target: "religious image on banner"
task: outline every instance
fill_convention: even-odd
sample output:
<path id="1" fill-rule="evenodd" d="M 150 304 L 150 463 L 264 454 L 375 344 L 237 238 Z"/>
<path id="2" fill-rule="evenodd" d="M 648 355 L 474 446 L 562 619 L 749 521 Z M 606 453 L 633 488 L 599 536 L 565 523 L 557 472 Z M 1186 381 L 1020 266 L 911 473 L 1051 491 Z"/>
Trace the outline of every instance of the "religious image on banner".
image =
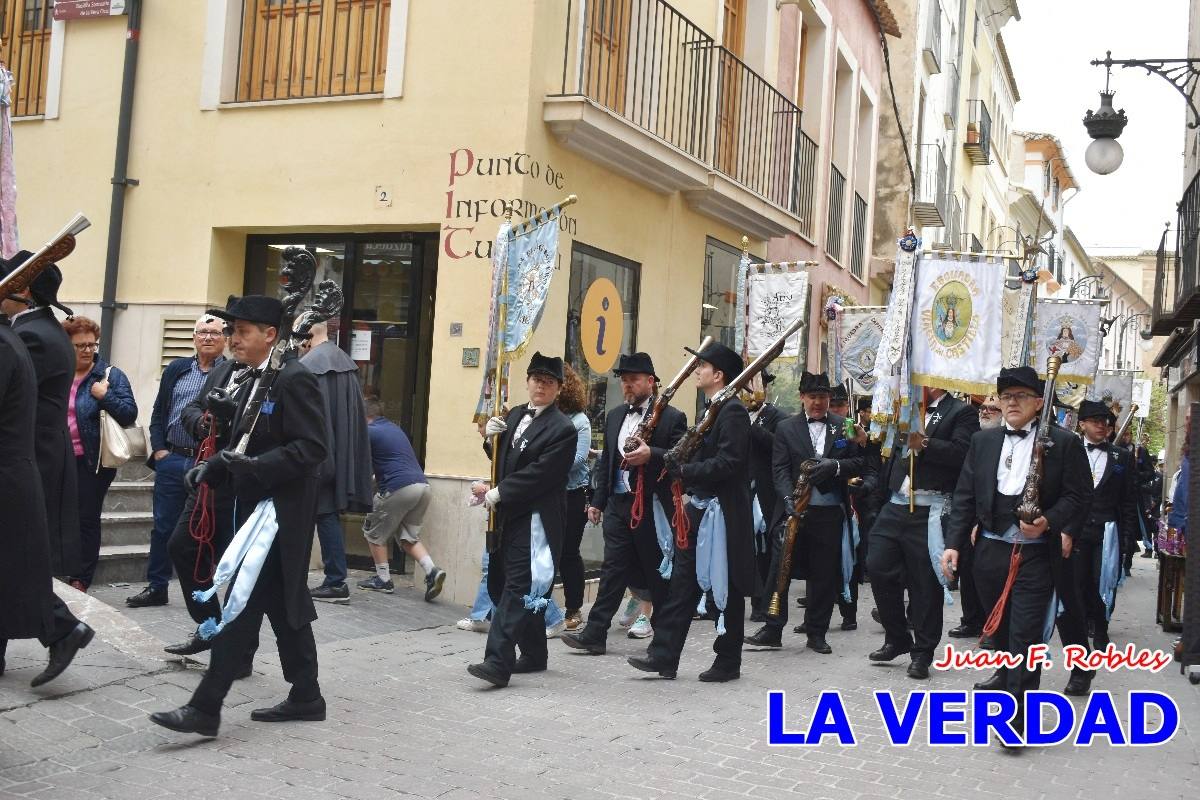
<path id="1" fill-rule="evenodd" d="M 547 212 L 526 224 L 511 239 L 508 245 L 508 286 L 510 300 L 506 320 L 505 351 L 517 359 L 524 353 L 542 314 L 557 260 L 559 229 L 557 212 Z M 531 231 L 526 226 L 531 223 L 537 224 Z"/>
<path id="2" fill-rule="evenodd" d="M 751 360 L 766 351 L 783 332 L 797 320 L 806 318 L 809 286 L 807 270 L 797 268 L 799 264 L 752 264 L 746 282 L 747 305 L 745 347 L 745 356 Z M 798 332 L 786 342 L 779 359 L 792 359 L 800 355 L 803 337 L 802 332 Z"/>
<path id="3" fill-rule="evenodd" d="M 1078 299 L 1062 300 L 1039 299 L 1036 304 L 1034 335 L 1030 347 L 1030 362 L 1044 378 L 1047 359 L 1056 354 L 1062 359 L 1058 381 L 1082 384 L 1092 384 L 1098 367 L 1101 350 L 1100 318 L 1101 304 L 1093 300 Z"/>
<path id="4" fill-rule="evenodd" d="M 1006 270 L 1003 265 L 985 261 L 941 259 L 935 255 L 920 263 L 910 331 L 912 347 L 909 359 L 909 370 L 913 384 L 984 395 L 993 390 L 1001 365 L 1002 303 Z"/>
<path id="5" fill-rule="evenodd" d="M 1100 370 L 1093 384 L 1089 387 L 1087 397 L 1092 400 L 1098 400 L 1105 403 L 1119 419 L 1126 414 L 1132 400 L 1133 388 L 1133 373 L 1127 371 L 1109 370 Z"/>
<path id="6" fill-rule="evenodd" d="M 837 382 L 842 382 L 849 378 L 852 382 L 852 389 L 855 394 L 869 394 L 873 392 L 876 380 L 874 372 L 887 311 L 886 307 L 867 306 L 863 307 L 846 307 L 842 312 L 840 322 L 841 357 L 840 361 L 841 373 L 831 377 Z"/>
<path id="7" fill-rule="evenodd" d="M 1077 409 L 1081 403 L 1086 398 L 1090 384 L 1079 383 L 1061 379 L 1056 381 L 1055 386 L 1056 399 L 1060 405 Z"/>

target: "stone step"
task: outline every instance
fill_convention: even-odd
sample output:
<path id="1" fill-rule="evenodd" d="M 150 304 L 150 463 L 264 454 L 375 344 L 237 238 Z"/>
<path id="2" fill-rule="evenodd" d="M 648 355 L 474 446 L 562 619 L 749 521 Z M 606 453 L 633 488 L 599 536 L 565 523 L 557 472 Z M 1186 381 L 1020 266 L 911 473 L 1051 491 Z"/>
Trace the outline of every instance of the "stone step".
<path id="1" fill-rule="evenodd" d="M 145 580 L 149 551 L 149 543 L 140 545 L 101 545 L 99 559 L 93 580 L 93 584 L 106 584 L 126 582 L 136 584 Z"/>
<path id="2" fill-rule="evenodd" d="M 143 545 L 148 547 L 154 523 L 153 514 L 148 511 L 105 511 L 101 517 L 101 544 L 108 546 Z"/>
<path id="3" fill-rule="evenodd" d="M 138 481 L 114 481 L 111 485 L 104 501 L 103 510 L 107 512 L 152 512 L 153 500 L 153 483 Z"/>
<path id="4" fill-rule="evenodd" d="M 134 461 L 117 468 L 116 481 L 139 481 L 144 480 L 149 483 L 152 483 L 154 472 L 147 467 L 143 461 Z"/>

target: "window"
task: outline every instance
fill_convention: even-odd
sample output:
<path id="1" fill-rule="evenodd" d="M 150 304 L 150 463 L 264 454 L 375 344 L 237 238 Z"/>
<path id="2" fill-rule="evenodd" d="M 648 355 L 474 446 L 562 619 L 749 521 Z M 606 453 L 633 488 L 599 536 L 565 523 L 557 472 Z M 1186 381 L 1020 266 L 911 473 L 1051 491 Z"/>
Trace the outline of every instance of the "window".
<path id="1" fill-rule="evenodd" d="M 1043 193 L 1045 195 L 1049 195 L 1051 188 L 1051 161 L 1046 161 L 1043 166 L 1043 186 L 1044 184 Z"/>
<path id="2" fill-rule="evenodd" d="M 12 116 L 18 117 L 39 115 L 45 113 L 46 88 L 49 69 L 49 49 L 53 16 L 53 0 L 0 0 L 0 61 L 13 73 L 12 100 Z"/>
<path id="3" fill-rule="evenodd" d="M 239 43 L 239 54 L 235 101 L 254 101 L 368 94 L 383 92 L 391 0 L 244 0 Z"/>
<path id="4" fill-rule="evenodd" d="M 1056 209 L 1058 208 L 1060 196 L 1061 186 L 1057 177 L 1052 180 L 1052 207 Z"/>

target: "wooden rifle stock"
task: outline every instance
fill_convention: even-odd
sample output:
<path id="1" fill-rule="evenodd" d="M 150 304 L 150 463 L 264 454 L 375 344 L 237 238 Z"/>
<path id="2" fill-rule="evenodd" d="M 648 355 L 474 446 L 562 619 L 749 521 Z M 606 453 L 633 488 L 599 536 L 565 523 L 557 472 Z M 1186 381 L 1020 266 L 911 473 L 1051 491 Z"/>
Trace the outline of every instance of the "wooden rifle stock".
<path id="1" fill-rule="evenodd" d="M 77 235 L 90 226 L 90 221 L 81 213 L 77 213 L 54 238 L 8 275 L 0 281 L 0 298 L 18 294 L 29 288 L 35 278 L 49 266 L 69 256 L 75 248 Z"/>
<path id="2" fill-rule="evenodd" d="M 1040 485 L 1044 472 L 1044 454 L 1052 445 L 1050 430 L 1054 416 L 1053 406 L 1056 379 L 1061 365 L 1061 357 L 1052 354 L 1047 361 L 1045 386 L 1043 397 L 1044 404 L 1041 414 L 1030 467 L 1022 494 L 1022 498 L 1015 511 L 1017 518 L 1028 524 L 1033 524 L 1036 519 L 1042 516 L 1040 497 Z"/>
<path id="3" fill-rule="evenodd" d="M 637 449 L 636 439 L 648 444 L 661 419 L 662 414 L 671 401 L 678 390 L 694 371 L 700 362 L 699 356 L 692 355 L 680 371 L 662 392 L 655 397 L 651 410 L 639 425 L 634 434 L 623 443 L 623 451 L 627 453 Z M 713 341 L 712 336 L 707 336 L 701 343 L 698 350 L 702 351 Z"/>
<path id="4" fill-rule="evenodd" d="M 782 599 L 791 580 L 793 552 L 801 524 L 807 512 L 813 488 L 810 481 L 812 472 L 820 462 L 815 459 L 807 459 L 800 466 L 800 473 L 792 494 L 793 507 L 787 522 L 781 553 L 780 564 L 776 579 L 775 587 L 768 606 L 767 615 L 774 619 L 780 618 L 782 611 Z"/>

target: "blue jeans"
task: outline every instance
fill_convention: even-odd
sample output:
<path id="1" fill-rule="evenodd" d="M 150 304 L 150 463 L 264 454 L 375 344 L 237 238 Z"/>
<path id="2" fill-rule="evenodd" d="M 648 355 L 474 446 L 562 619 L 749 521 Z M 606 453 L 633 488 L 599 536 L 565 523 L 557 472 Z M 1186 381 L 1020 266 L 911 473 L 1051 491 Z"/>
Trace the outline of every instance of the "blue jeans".
<path id="1" fill-rule="evenodd" d="M 317 515 L 316 525 L 322 557 L 325 576 L 323 586 L 339 586 L 345 584 L 347 576 L 347 564 L 343 531 L 338 512 Z"/>
<path id="2" fill-rule="evenodd" d="M 490 559 L 489 553 L 485 549 L 482 556 L 482 575 L 475 600 L 470 611 L 469 618 L 476 621 L 482 621 L 490 618 L 494 607 L 488 592 L 487 585 L 488 567 Z M 550 627 L 557 624 L 565 619 L 564 613 L 552 597 L 546 611 L 546 626 Z"/>
<path id="3" fill-rule="evenodd" d="M 171 580 L 173 572 L 168 549 L 168 542 L 175 528 L 187 498 L 187 488 L 184 481 L 185 474 L 192 465 L 192 460 L 184 456 L 171 452 L 155 464 L 155 475 L 153 489 L 153 509 L 154 525 L 150 540 L 150 549 L 146 577 L 151 591 L 166 590 Z"/>

